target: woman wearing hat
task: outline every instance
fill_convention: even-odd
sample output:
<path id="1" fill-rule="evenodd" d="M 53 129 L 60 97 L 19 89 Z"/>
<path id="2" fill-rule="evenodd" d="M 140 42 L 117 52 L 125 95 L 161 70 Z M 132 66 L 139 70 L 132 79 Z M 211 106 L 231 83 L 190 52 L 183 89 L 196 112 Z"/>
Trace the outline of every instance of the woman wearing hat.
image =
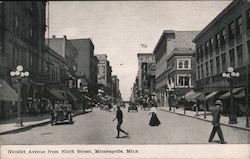
<path id="1" fill-rule="evenodd" d="M 157 126 L 161 124 L 161 123 L 158 118 L 157 116 L 157 112 L 156 107 L 153 106 L 151 109 L 150 114 L 149 112 L 149 116 L 151 113 L 151 118 L 149 124 L 151 126 Z"/>
<path id="2" fill-rule="evenodd" d="M 212 142 L 213 139 L 216 132 L 217 132 L 221 142 L 221 144 L 225 144 L 226 142 L 225 143 L 223 135 L 220 125 L 220 116 L 222 109 L 222 102 L 219 100 L 218 99 L 215 103 L 215 108 L 212 112 L 213 119 L 212 120 L 213 127 L 212 131 L 210 135 L 209 142 Z"/>

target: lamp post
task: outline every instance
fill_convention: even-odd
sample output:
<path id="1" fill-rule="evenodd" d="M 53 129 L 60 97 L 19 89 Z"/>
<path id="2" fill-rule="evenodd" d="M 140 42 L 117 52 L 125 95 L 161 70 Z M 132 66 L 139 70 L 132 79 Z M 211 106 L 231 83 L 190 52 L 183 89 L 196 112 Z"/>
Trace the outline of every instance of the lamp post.
<path id="1" fill-rule="evenodd" d="M 18 113 L 17 116 L 17 120 L 16 127 L 21 127 L 23 126 L 22 122 L 21 113 L 21 92 L 22 82 L 23 82 L 22 80 L 27 78 L 29 76 L 29 72 L 27 71 L 23 71 L 23 66 L 19 65 L 15 68 L 17 69 L 10 72 L 10 76 L 16 81 L 14 82 L 17 82 L 18 98 L 17 113 Z"/>
<path id="2" fill-rule="evenodd" d="M 222 77 L 225 78 L 226 78 L 230 85 L 230 111 L 229 120 L 229 124 L 236 124 L 237 122 L 237 118 L 234 111 L 233 95 L 233 82 L 234 78 L 238 78 L 240 75 L 240 73 L 239 72 L 235 72 L 234 69 L 235 68 L 229 67 L 227 71 L 229 72 L 222 73 Z"/>

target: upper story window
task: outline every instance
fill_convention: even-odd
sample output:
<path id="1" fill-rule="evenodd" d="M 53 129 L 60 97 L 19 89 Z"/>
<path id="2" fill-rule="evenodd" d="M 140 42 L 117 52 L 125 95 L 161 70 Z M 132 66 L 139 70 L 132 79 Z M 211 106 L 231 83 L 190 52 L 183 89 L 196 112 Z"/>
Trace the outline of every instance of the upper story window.
<path id="1" fill-rule="evenodd" d="M 189 58 L 185 58 L 181 59 L 177 59 L 177 68 L 178 70 L 182 70 L 191 69 L 191 59 Z"/>
<path id="2" fill-rule="evenodd" d="M 235 29 L 235 24 L 236 23 L 232 22 L 228 25 L 228 30 L 229 40 L 230 40 L 234 39 Z"/>
<path id="3" fill-rule="evenodd" d="M 221 56 L 222 66 L 222 71 L 225 72 L 226 72 L 227 68 L 226 65 L 227 67 L 226 62 L 226 54 L 224 52 Z"/>
<path id="4" fill-rule="evenodd" d="M 216 59 L 216 72 L 217 74 L 220 73 L 220 56 L 217 56 Z"/>
<path id="5" fill-rule="evenodd" d="M 208 62 L 205 63 L 206 69 L 206 77 L 210 76 L 209 75 L 209 67 Z"/>
<path id="6" fill-rule="evenodd" d="M 189 74 L 177 74 L 177 86 L 180 87 L 190 87 L 191 85 L 191 75 Z"/>
<path id="7" fill-rule="evenodd" d="M 219 51 L 220 35 L 218 32 L 215 37 L 215 48 L 217 54 Z"/>
<path id="8" fill-rule="evenodd" d="M 201 45 L 199 50 L 200 56 L 200 60 L 202 63 L 203 59 L 203 45 Z"/>
<path id="9" fill-rule="evenodd" d="M 210 38 L 209 43 L 209 50 L 212 56 L 213 49 L 213 45 L 214 41 L 213 43 L 213 38 Z"/>
<path id="10" fill-rule="evenodd" d="M 222 29 L 220 34 L 221 38 L 220 44 L 221 46 L 225 45 L 226 39 L 226 33 L 225 29 L 226 28 Z"/>
<path id="11" fill-rule="evenodd" d="M 241 45 L 237 47 L 237 51 L 238 63 L 238 67 L 243 66 L 243 58 L 242 45 Z"/>
<path id="12" fill-rule="evenodd" d="M 210 61 L 210 75 L 213 76 L 214 74 L 214 63 L 212 58 Z"/>
<path id="13" fill-rule="evenodd" d="M 237 18 L 236 21 L 236 35 L 238 36 L 242 34 L 242 17 L 241 16 Z"/>
<path id="14" fill-rule="evenodd" d="M 205 44 L 205 57 L 207 60 L 208 56 L 208 52 L 209 46 L 209 42 L 208 40 Z"/>
<path id="15" fill-rule="evenodd" d="M 235 68 L 235 56 L 234 49 L 233 49 L 229 51 L 229 54 L 230 66 L 231 67 Z"/>
<path id="16" fill-rule="evenodd" d="M 250 10 L 249 8 L 246 12 L 247 24 L 247 29 L 250 29 Z"/>
<path id="17" fill-rule="evenodd" d="M 200 55 L 199 48 L 196 48 L 196 62 L 199 63 L 200 57 Z"/>

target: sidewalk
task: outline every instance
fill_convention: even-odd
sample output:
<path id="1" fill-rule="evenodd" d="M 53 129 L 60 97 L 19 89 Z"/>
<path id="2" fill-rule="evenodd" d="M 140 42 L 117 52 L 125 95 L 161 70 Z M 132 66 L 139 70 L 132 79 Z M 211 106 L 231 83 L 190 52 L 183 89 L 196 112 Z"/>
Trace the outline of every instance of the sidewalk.
<path id="1" fill-rule="evenodd" d="M 204 116 L 204 111 L 198 111 L 198 116 L 196 115 L 196 111 L 186 110 L 184 115 L 184 110 L 183 108 L 179 108 L 174 110 L 172 107 L 170 112 L 169 107 L 159 107 L 160 110 L 165 111 L 176 114 L 185 116 L 194 118 L 205 121 L 210 122 L 212 121 L 212 117 L 211 112 L 207 112 L 206 117 L 205 119 Z M 236 124 L 228 124 L 228 120 L 229 120 L 227 116 L 221 116 L 221 121 L 220 119 L 221 125 L 227 126 L 241 129 L 250 131 L 250 128 L 247 128 L 246 125 L 246 117 L 238 117 L 237 119 L 238 123 Z"/>
<path id="2" fill-rule="evenodd" d="M 22 117 L 23 121 L 23 127 L 15 127 L 16 123 L 16 119 L 5 120 L 0 122 L 0 135 L 2 135 L 19 131 L 23 130 L 27 130 L 37 126 L 40 126 L 45 125 L 50 123 L 50 118 L 49 114 L 45 114 L 42 116 L 39 115 L 30 117 L 28 116 Z M 72 114 L 73 117 L 82 114 L 89 112 L 87 111 L 83 112 L 82 110 L 75 110 L 77 111 L 73 111 Z"/>

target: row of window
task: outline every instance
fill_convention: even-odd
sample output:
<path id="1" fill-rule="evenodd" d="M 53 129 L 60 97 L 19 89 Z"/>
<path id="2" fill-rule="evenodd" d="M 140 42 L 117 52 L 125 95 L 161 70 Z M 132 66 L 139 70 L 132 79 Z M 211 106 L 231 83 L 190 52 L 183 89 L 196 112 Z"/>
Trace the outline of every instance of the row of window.
<path id="1" fill-rule="evenodd" d="M 206 41 L 204 45 L 199 46 L 196 50 L 197 50 L 196 59 L 197 59 L 197 63 L 202 62 L 210 56 L 211 58 L 213 55 L 214 50 L 217 55 L 220 51 L 221 50 L 223 51 L 225 47 L 226 41 L 226 36 L 228 36 L 228 40 L 231 41 L 235 39 L 237 37 L 241 36 L 243 32 L 243 23 L 242 16 L 240 16 L 228 24 L 227 31 L 226 28 L 225 27 L 215 34 L 215 36 Z M 246 11 L 246 20 L 245 18 L 246 24 L 246 29 L 249 30 L 250 28 L 250 9 Z"/>
<path id="2" fill-rule="evenodd" d="M 234 68 L 243 66 L 244 61 L 243 60 L 243 51 L 242 44 L 235 48 L 237 49 L 232 49 L 226 54 L 227 53 L 222 53 L 222 54 L 215 57 L 215 58 L 205 62 L 205 63 L 198 66 L 197 67 L 197 75 L 198 79 L 200 79 L 224 72 L 226 72 L 228 67 L 230 66 Z M 248 48 L 250 48 L 250 42 L 249 40 L 247 43 L 248 44 Z M 249 50 L 249 56 L 250 54 L 250 49 Z M 214 67 L 215 65 L 215 69 Z"/>

